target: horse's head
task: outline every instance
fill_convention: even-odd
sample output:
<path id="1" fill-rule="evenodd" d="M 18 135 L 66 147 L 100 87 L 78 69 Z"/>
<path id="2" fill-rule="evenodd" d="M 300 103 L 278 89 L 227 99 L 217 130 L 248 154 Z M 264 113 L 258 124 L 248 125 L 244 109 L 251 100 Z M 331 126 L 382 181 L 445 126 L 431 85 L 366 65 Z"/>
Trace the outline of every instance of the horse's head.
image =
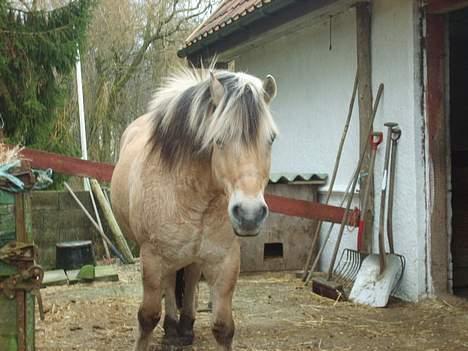
<path id="1" fill-rule="evenodd" d="M 211 178 L 218 190 L 224 191 L 229 199 L 228 213 L 236 234 L 242 236 L 257 235 L 269 212 L 263 194 L 269 178 L 271 152 L 271 146 L 277 133 L 277 129 L 269 110 L 269 105 L 276 94 L 276 84 L 274 78 L 268 75 L 264 81 L 247 74 L 225 71 L 209 72 L 205 70 L 198 71 L 185 69 L 169 78 L 159 89 L 150 105 L 150 112 L 153 117 L 154 124 L 149 143 L 153 150 L 158 149 L 162 165 L 169 171 L 183 169 L 194 161 L 206 168 L 211 164 Z"/>
<path id="2" fill-rule="evenodd" d="M 210 84 L 210 92 L 213 104 L 215 108 L 212 117 L 211 126 L 213 146 L 211 163 L 213 176 L 216 182 L 224 191 L 229 198 L 228 213 L 235 233 L 240 236 L 253 236 L 257 235 L 268 214 L 268 208 L 264 198 L 264 190 L 268 182 L 271 162 L 271 149 L 277 130 L 269 111 L 269 105 L 276 94 L 276 84 L 273 76 L 267 76 L 263 82 L 259 79 L 246 74 L 225 72 L 215 75 L 211 73 Z"/>

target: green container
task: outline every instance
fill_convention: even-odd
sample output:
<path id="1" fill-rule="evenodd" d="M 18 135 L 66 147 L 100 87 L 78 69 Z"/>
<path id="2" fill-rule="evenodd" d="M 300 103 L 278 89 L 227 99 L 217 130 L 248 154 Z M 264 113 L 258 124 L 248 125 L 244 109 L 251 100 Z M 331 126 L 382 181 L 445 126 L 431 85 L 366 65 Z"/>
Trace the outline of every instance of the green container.
<path id="1" fill-rule="evenodd" d="M 35 305 L 35 299 L 30 293 L 18 292 L 15 299 L 8 299 L 0 289 L 0 350 L 5 351 L 33 351 L 35 348 L 35 319 L 34 315 Z M 13 240 L 24 242 L 32 242 L 31 203 L 31 196 L 30 192 L 19 193 L 15 194 L 0 190 L 0 247 Z M 17 272 L 17 268 L 0 260 L 0 280 L 5 279 Z"/>

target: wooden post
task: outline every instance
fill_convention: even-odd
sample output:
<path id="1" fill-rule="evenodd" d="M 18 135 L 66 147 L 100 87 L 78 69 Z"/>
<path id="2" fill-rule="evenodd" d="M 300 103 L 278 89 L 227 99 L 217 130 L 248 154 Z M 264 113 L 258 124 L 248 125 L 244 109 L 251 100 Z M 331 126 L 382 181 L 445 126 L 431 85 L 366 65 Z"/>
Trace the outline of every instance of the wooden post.
<path id="1" fill-rule="evenodd" d="M 371 6 L 369 2 L 356 3 L 356 22 L 357 52 L 358 86 L 358 91 L 360 144 L 359 153 L 361 155 L 367 142 L 369 142 L 368 133 L 371 127 L 372 105 L 372 90 L 371 77 L 372 73 L 371 54 Z M 374 208 L 374 186 L 371 184 L 369 195 L 367 214 L 365 214 L 366 228 L 363 238 L 365 243 L 363 247 L 370 251 L 370 246 L 372 242 L 372 228 Z M 369 175 L 370 155 L 370 149 L 369 147 L 362 164 L 361 174 L 365 175 Z M 364 189 L 368 178 L 363 176 L 360 180 L 360 189 Z M 364 203 L 363 193 L 361 190 L 360 195 L 360 203 Z"/>
<path id="2" fill-rule="evenodd" d="M 427 51 L 427 123 L 429 150 L 428 163 L 432 172 L 429 172 L 429 192 L 431 196 L 428 204 L 431 217 L 430 229 L 431 237 L 431 271 L 434 293 L 439 294 L 448 292 L 448 239 L 447 226 L 448 220 L 447 211 L 447 173 L 446 166 L 448 142 L 446 132 L 445 91 L 445 70 L 446 66 L 445 51 L 446 20 L 444 15 L 427 15 L 426 47 Z"/>
<path id="3" fill-rule="evenodd" d="M 97 200 L 100 205 L 104 215 L 108 222 L 111 231 L 113 235 L 118 248 L 125 258 L 129 263 L 134 263 L 134 258 L 128 245 L 118 224 L 114 216 L 110 205 L 107 201 L 101 188 L 99 184 L 96 179 L 91 179 L 90 182 L 92 190 L 95 195 Z"/>
<path id="4" fill-rule="evenodd" d="M 95 213 L 96 219 L 99 226 L 101 232 L 104 232 L 98 209 L 97 208 L 95 200 L 94 195 L 90 187 L 89 180 L 88 178 L 85 178 L 88 183 L 88 190 L 92 204 L 93 209 Z M 110 260 L 111 258 L 109 248 L 107 242 L 101 237 L 107 259 Z"/>

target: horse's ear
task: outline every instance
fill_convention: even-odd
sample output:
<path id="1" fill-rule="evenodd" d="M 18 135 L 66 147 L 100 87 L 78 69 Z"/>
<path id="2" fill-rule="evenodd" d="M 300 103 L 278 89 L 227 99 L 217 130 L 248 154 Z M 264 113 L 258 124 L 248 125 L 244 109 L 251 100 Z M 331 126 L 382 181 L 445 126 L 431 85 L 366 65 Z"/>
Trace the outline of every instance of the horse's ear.
<path id="1" fill-rule="evenodd" d="M 277 89 L 276 81 L 272 75 L 267 75 L 264 81 L 263 82 L 264 98 L 267 104 L 268 104 L 274 99 L 276 95 Z"/>
<path id="2" fill-rule="evenodd" d="M 210 71 L 210 91 L 212 100 L 215 106 L 218 106 L 222 99 L 224 94 L 224 88 L 223 86 L 218 79 L 217 79 L 212 71 Z"/>

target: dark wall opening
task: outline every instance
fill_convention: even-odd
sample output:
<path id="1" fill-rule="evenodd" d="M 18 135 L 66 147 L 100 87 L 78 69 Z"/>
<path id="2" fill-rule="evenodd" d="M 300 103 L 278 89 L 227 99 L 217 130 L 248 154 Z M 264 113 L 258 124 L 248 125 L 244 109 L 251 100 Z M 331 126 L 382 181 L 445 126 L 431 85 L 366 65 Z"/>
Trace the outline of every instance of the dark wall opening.
<path id="1" fill-rule="evenodd" d="M 450 13 L 449 29 L 450 57 L 449 65 L 450 75 L 450 143 L 452 175 L 452 239 L 451 248 L 453 267 L 453 286 L 455 294 L 468 296 L 468 9 Z"/>
<path id="2" fill-rule="evenodd" d="M 283 244 L 281 243 L 265 243 L 264 246 L 264 260 L 276 258 L 283 258 Z"/>

